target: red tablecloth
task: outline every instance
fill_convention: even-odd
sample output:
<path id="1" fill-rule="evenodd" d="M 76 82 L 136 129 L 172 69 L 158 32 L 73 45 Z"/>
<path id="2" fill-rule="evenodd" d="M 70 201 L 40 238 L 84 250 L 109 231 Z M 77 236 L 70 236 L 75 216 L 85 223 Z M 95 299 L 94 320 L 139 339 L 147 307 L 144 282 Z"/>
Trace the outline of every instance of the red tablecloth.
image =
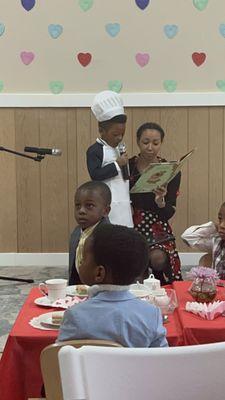
<path id="1" fill-rule="evenodd" d="M 0 363 L 0 396 L 1 400 L 27 400 L 28 397 L 40 397 L 40 390 L 42 385 L 42 381 L 40 367 L 40 354 L 43 348 L 50 344 L 55 342 L 58 332 L 56 331 L 46 331 L 33 328 L 29 325 L 29 321 L 34 317 L 54 309 L 40 307 L 34 304 L 34 299 L 40 296 L 40 290 L 36 289 L 32 289 L 21 310 L 9 335 Z M 165 325 L 167 329 L 167 338 L 170 345 L 175 346 L 183 344 L 182 336 L 182 332 L 177 311 L 174 314 L 169 316 L 169 322 Z"/>
<path id="2" fill-rule="evenodd" d="M 29 321 L 34 317 L 54 309 L 39 307 L 34 304 L 34 299 L 40 297 L 40 290 L 36 289 L 32 289 L 21 310 L 9 335 L 0 363 L 0 396 L 1 400 L 27 400 L 28 397 L 41 397 L 40 393 L 42 382 L 40 367 L 40 353 L 44 347 L 55 342 L 58 332 L 52 330 L 47 331 L 36 329 L 29 325 Z"/>
<path id="3" fill-rule="evenodd" d="M 174 282 L 173 287 L 176 292 L 179 304 L 178 313 L 183 332 L 184 345 L 189 345 L 209 343 L 225 341 L 225 317 L 221 316 L 212 321 L 206 320 L 192 313 L 185 311 L 185 305 L 187 301 L 194 301 L 188 290 L 192 282 L 183 281 L 185 282 Z M 225 288 L 217 287 L 218 291 L 217 296 L 215 300 L 225 300 Z"/>

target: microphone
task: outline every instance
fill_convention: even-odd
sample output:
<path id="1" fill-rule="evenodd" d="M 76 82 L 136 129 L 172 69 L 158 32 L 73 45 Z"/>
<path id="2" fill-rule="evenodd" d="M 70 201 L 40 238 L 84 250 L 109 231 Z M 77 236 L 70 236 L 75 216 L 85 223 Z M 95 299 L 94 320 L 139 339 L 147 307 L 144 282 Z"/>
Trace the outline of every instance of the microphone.
<path id="1" fill-rule="evenodd" d="M 60 149 L 54 149 L 56 148 L 51 149 L 47 148 L 29 147 L 24 147 L 24 151 L 26 152 L 35 153 L 41 155 L 47 155 L 45 154 L 56 156 L 61 156 L 62 152 L 62 150 Z"/>
<path id="2" fill-rule="evenodd" d="M 129 180 L 129 175 L 130 177 L 129 171 L 129 167 L 127 164 L 120 167 L 121 168 L 122 176 L 124 180 Z M 120 155 L 124 155 L 122 154 L 126 153 L 126 147 L 124 143 L 120 143 L 118 146 L 118 148 Z"/>

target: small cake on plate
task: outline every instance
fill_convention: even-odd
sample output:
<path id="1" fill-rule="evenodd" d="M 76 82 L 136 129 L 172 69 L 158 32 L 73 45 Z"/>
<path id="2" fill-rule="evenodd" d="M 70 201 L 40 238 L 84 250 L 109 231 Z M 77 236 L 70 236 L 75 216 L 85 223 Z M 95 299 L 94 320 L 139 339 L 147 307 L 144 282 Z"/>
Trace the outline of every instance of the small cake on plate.
<path id="1" fill-rule="evenodd" d="M 64 310 L 63 312 L 56 312 L 52 313 L 52 324 L 56 325 L 60 325 L 63 319 L 64 314 Z"/>
<path id="2" fill-rule="evenodd" d="M 85 285 L 76 285 L 76 291 L 78 296 L 80 295 L 85 296 L 83 295 L 88 295 L 88 287 Z"/>

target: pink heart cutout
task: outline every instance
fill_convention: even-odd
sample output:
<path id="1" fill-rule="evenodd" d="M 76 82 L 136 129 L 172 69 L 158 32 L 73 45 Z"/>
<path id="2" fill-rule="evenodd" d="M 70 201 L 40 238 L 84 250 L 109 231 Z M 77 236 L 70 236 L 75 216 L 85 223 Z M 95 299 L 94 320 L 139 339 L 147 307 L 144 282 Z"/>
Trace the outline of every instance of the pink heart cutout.
<path id="1" fill-rule="evenodd" d="M 136 62 L 142 67 L 143 67 L 148 64 L 150 57 L 151 56 L 147 53 L 137 53 L 135 57 L 136 58 Z"/>
<path id="2" fill-rule="evenodd" d="M 20 53 L 20 56 L 22 61 L 25 65 L 29 65 L 33 60 L 35 56 L 36 55 L 32 52 L 28 52 L 24 51 Z"/>

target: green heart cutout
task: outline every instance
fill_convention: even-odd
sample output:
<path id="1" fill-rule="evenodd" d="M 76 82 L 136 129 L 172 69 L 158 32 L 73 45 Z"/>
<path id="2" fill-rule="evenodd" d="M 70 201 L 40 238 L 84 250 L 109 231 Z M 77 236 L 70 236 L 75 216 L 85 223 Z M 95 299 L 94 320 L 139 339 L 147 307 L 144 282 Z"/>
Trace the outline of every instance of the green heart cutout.
<path id="1" fill-rule="evenodd" d="M 109 90 L 111 90 L 118 93 L 121 91 L 123 85 L 121 81 L 117 80 L 113 80 L 108 82 L 108 86 Z"/>
<path id="2" fill-rule="evenodd" d="M 84 11 L 88 11 L 93 5 L 93 2 L 95 1 L 91 0 L 79 0 L 79 4 L 80 8 Z"/>
<path id="3" fill-rule="evenodd" d="M 216 80 L 216 85 L 218 89 L 224 92 L 225 92 L 225 80 L 218 80 L 217 82 Z"/>
<path id="4" fill-rule="evenodd" d="M 203 11 L 205 9 L 208 4 L 208 0 L 193 0 L 193 5 L 196 6 L 194 7 L 200 11 Z"/>
<path id="5" fill-rule="evenodd" d="M 163 83 L 164 89 L 168 92 L 174 92 L 176 90 L 177 86 L 177 82 L 174 80 L 165 80 Z"/>
<path id="6" fill-rule="evenodd" d="M 0 81 L 0 91 L 1 93 L 4 87 L 4 85 L 3 81 Z"/>
<path id="7" fill-rule="evenodd" d="M 60 81 L 51 81 L 49 84 L 50 89 L 53 94 L 58 94 L 62 92 L 64 87 L 64 83 Z"/>

